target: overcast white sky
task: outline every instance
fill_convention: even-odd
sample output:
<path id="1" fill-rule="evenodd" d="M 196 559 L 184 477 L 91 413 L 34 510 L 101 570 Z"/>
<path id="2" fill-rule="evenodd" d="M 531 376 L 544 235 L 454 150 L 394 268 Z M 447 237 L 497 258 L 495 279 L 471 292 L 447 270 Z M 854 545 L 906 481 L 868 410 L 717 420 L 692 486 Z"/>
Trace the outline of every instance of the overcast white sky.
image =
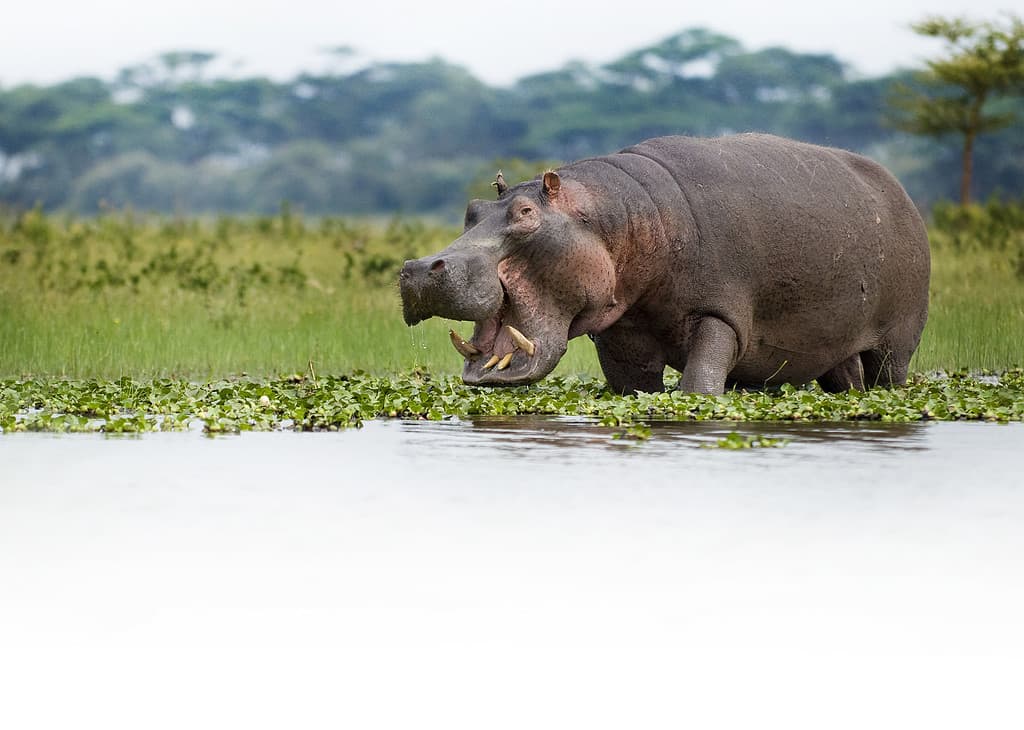
<path id="1" fill-rule="evenodd" d="M 14 0 L 0 10 L 0 84 L 7 86 L 23 82 L 50 82 L 78 75 L 112 76 L 119 68 L 140 63 L 166 50 L 210 50 L 222 55 L 222 69 L 234 65 L 234 74 L 266 74 L 283 80 L 304 69 L 319 70 L 326 66 L 323 48 L 350 45 L 372 60 L 422 60 L 436 55 L 465 66 L 487 82 L 505 84 L 529 73 L 556 68 L 572 58 L 600 64 L 685 28 L 703 26 L 736 38 L 752 49 L 779 44 L 802 52 L 831 52 L 866 76 L 880 74 L 899 66 L 915 66 L 938 50 L 938 43 L 916 37 L 906 25 L 928 14 L 959 15 L 987 19 L 1020 5 L 1020 0 L 769 0 L 757 3 L 746 0 L 486 0 L 353 1 L 179 0 L 173 3 L 141 0 L 80 0 L 55 2 Z"/>

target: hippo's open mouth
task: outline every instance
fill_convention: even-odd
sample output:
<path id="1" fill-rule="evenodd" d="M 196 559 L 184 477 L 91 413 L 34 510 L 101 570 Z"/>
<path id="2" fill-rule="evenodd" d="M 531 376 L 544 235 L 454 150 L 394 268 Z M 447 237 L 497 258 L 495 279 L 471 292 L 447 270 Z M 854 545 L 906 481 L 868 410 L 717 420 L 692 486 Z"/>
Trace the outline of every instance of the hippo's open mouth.
<path id="1" fill-rule="evenodd" d="M 542 379 L 553 369 L 565 351 L 565 339 L 540 331 L 536 322 L 524 322 L 504 281 L 502 281 L 503 301 L 495 315 L 484 320 L 476 321 L 471 339 L 467 340 L 454 330 L 449 333 L 453 346 L 464 357 L 463 379 L 467 384 L 496 386 L 529 384 Z"/>

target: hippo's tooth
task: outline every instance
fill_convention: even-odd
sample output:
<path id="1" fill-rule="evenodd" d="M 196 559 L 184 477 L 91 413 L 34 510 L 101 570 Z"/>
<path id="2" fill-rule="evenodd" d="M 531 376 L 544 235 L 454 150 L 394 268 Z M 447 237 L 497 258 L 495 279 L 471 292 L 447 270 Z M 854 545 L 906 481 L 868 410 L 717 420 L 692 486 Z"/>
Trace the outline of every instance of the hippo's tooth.
<path id="1" fill-rule="evenodd" d="M 487 370 L 491 368 L 498 363 L 499 363 L 500 359 L 497 355 L 492 355 L 490 359 L 482 366 L 482 369 Z"/>
<path id="2" fill-rule="evenodd" d="M 501 371 L 507 368 L 511 361 L 513 354 L 511 351 L 498 362 L 497 366 L 497 370 Z"/>
<path id="3" fill-rule="evenodd" d="M 452 329 L 450 329 L 449 333 L 451 341 L 456 350 L 465 358 L 473 358 L 481 354 L 477 348 L 465 340 Z"/>
<path id="4" fill-rule="evenodd" d="M 510 325 L 505 325 L 506 329 L 512 338 L 517 347 L 525 351 L 531 358 L 535 352 L 535 345 L 518 330 Z"/>

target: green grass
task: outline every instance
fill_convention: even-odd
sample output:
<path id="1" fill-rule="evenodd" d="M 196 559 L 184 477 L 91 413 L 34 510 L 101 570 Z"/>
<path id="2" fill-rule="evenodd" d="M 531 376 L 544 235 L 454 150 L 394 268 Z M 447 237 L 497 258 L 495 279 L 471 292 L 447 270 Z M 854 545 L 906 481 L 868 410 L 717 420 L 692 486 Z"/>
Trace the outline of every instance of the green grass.
<path id="1" fill-rule="evenodd" d="M 95 219 L 62 220 L 33 211 L 0 223 L 0 377 L 121 377 L 208 379 L 242 374 L 263 377 L 307 371 L 310 360 L 321 374 L 341 374 L 359 370 L 381 375 L 420 369 L 438 375 L 456 374 L 461 363 L 446 337 L 450 325 L 469 335 L 471 324 L 432 320 L 410 329 L 403 324 L 395 279 L 402 260 L 440 249 L 458 235 L 457 228 L 401 218 L 390 223 L 344 220 L 303 221 L 286 213 L 276 217 L 208 220 L 151 220 L 120 213 Z M 1024 278 L 1020 274 L 1024 234 L 1000 246 L 972 244 L 972 239 L 933 231 L 933 282 L 930 320 L 912 370 L 1003 369 L 1024 363 Z M 592 344 L 585 338 L 574 340 L 554 375 L 601 376 Z"/>
<path id="2" fill-rule="evenodd" d="M 933 254 L 929 320 L 911 366 L 911 370 L 926 371 L 950 369 L 997 370 L 1024 363 L 1024 278 L 1018 274 L 1016 260 L 1006 251 L 973 248 L 959 251 L 943 245 L 941 235 L 933 235 Z"/>

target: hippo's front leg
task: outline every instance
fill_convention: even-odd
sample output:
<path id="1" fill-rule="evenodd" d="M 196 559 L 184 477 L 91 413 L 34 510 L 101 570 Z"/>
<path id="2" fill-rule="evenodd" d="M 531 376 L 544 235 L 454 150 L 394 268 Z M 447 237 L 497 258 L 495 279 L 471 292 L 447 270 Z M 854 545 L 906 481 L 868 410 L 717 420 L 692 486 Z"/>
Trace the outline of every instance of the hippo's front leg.
<path id="1" fill-rule="evenodd" d="M 593 336 L 602 370 L 611 389 L 618 394 L 631 394 L 635 392 L 660 392 L 664 390 L 663 376 L 666 360 L 663 348 L 651 334 L 625 317 L 599 335 Z"/>
<path id="2" fill-rule="evenodd" d="M 677 387 L 681 391 L 717 395 L 724 393 L 725 385 L 728 375 L 735 366 L 738 349 L 738 343 L 735 331 L 723 321 L 715 317 L 706 316 L 699 321 L 689 339 L 685 366 Z"/>

